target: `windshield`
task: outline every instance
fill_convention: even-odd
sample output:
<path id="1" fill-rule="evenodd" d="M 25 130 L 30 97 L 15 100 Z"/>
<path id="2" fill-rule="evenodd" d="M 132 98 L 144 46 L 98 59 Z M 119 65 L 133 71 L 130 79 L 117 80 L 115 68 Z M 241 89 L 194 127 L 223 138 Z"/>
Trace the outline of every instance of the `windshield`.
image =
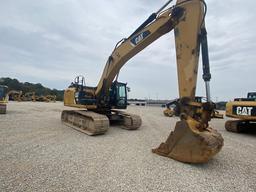
<path id="1" fill-rule="evenodd" d="M 248 98 L 256 98 L 256 92 L 252 93 L 248 93 Z"/>
<path id="2" fill-rule="evenodd" d="M 119 98 L 126 97 L 126 86 L 124 85 L 119 85 L 119 91 L 118 89 L 119 97 Z"/>
<path id="3" fill-rule="evenodd" d="M 5 93 L 5 91 L 3 87 L 0 87 L 0 97 L 1 101 L 2 99 L 5 95 L 4 91 Z"/>

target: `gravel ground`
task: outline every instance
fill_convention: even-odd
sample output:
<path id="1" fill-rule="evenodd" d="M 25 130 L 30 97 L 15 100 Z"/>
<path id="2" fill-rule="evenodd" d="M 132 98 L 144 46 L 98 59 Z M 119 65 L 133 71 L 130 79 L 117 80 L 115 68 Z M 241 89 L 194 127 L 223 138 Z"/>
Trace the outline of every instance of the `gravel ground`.
<path id="1" fill-rule="evenodd" d="M 143 124 L 139 130 L 129 131 L 115 127 L 110 127 L 109 131 L 104 135 L 92 137 L 65 126 L 61 123 L 60 118 L 61 111 L 66 108 L 62 103 L 37 103 L 25 102 L 21 103 L 9 102 L 8 107 L 8 114 L 0 116 L 0 191 L 112 191 L 132 191 L 136 192 L 159 191 L 173 192 L 180 191 L 233 191 L 256 192 L 256 134 L 238 134 L 226 132 L 224 128 L 224 120 L 214 119 L 211 123 L 224 137 L 225 143 L 221 152 L 206 164 L 198 165 L 185 164 L 151 153 L 151 149 L 158 146 L 160 142 L 165 141 L 170 132 L 174 127 L 177 118 L 164 117 L 162 113 L 163 108 L 157 107 L 146 107 L 132 106 L 127 110 L 142 116 Z"/>

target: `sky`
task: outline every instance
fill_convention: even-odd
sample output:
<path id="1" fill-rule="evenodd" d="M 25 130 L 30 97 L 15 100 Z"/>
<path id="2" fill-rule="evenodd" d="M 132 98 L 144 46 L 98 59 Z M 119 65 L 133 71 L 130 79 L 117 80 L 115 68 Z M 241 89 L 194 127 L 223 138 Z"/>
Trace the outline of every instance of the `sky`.
<path id="1" fill-rule="evenodd" d="M 158 10 L 167 0 L 110 0 L 106 1 L 72 0 L 7 0 L 0 0 L 0 77 L 7 77 L 16 78 L 23 82 L 40 83 L 49 88 L 65 89 L 77 75 L 84 75 L 87 86 L 96 86 L 99 80 L 105 64 L 115 45 L 119 40 L 130 35 L 150 14 Z M 248 91 L 256 91 L 256 27 L 255 23 L 256 17 L 256 12 L 252 10 L 256 7 L 256 1 L 252 0 L 243 1 L 239 0 L 222 1 L 218 0 L 207 0 L 208 12 L 206 18 L 206 25 L 208 33 L 208 39 L 209 53 L 212 77 L 211 82 L 211 96 L 213 101 L 231 100 L 235 97 L 245 97 Z M 119 81 L 126 82 L 131 89 L 129 98 L 172 99 L 178 97 L 178 88 L 174 36 L 172 31 L 159 39 L 129 61 L 120 71 Z M 205 95 L 205 88 L 202 79 L 202 67 L 200 63 L 198 77 L 197 95 Z"/>

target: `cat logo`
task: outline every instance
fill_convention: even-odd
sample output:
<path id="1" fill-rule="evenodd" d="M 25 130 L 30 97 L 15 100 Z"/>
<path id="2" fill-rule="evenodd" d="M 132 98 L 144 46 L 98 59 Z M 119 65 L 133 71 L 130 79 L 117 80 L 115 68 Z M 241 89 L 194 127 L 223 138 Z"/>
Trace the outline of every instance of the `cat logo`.
<path id="1" fill-rule="evenodd" d="M 131 44 L 131 45 L 135 47 L 137 45 L 143 40 L 150 35 L 150 31 L 146 30 L 148 31 L 145 31 L 135 36 L 130 40 Z"/>
<path id="2" fill-rule="evenodd" d="M 143 38 L 143 33 L 139 34 L 135 39 L 135 44 L 138 44 L 142 39 L 143 41 L 144 36 Z"/>
<path id="3" fill-rule="evenodd" d="M 253 107 L 246 107 L 238 106 L 236 109 L 236 114 L 239 115 L 251 116 L 252 115 L 252 111 Z"/>

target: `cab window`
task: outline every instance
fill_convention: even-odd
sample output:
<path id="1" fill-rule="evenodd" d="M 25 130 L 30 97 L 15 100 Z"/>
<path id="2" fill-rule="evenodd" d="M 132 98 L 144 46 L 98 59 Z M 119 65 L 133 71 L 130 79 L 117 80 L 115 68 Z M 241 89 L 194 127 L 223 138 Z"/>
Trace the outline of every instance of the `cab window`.
<path id="1" fill-rule="evenodd" d="M 119 98 L 126 97 L 126 89 L 125 91 L 126 86 L 124 85 L 119 85 L 118 94 L 119 94 Z"/>
<path id="2" fill-rule="evenodd" d="M 5 95 L 4 96 L 5 92 L 4 94 L 5 91 L 3 87 L 0 87 L 0 99 L 2 99 Z"/>
<path id="3" fill-rule="evenodd" d="M 256 93 L 249 93 L 248 96 L 248 98 L 256 98 Z"/>

